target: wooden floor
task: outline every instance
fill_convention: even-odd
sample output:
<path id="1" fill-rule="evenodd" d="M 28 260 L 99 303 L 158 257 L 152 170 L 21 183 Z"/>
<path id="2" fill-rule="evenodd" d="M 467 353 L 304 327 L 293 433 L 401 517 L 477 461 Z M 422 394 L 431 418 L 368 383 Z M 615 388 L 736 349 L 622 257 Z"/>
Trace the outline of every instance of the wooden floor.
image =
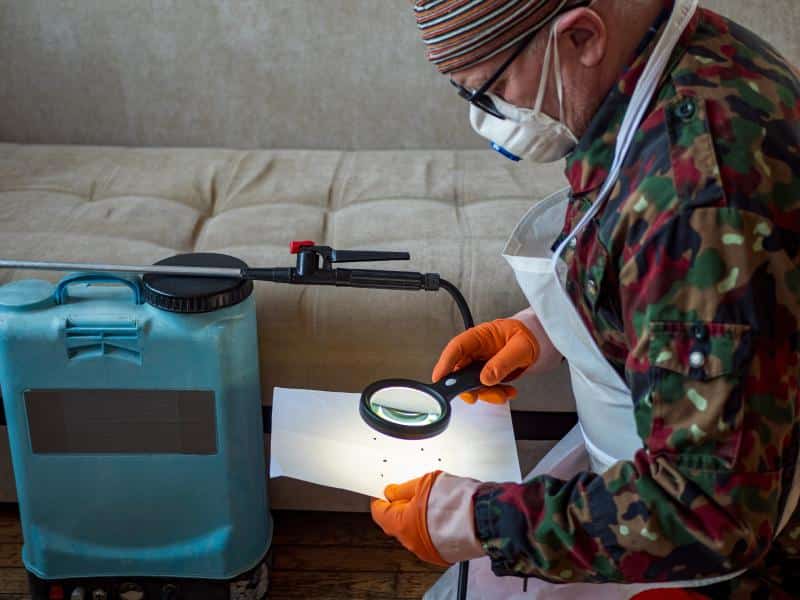
<path id="1" fill-rule="evenodd" d="M 438 577 L 441 569 L 418 560 L 393 540 L 386 537 L 367 514 L 287 511 L 273 511 L 275 526 L 273 545 L 274 560 L 270 598 L 276 600 L 311 598 L 318 600 L 379 600 L 420 598 L 424 592 Z M 0 600 L 20 600 L 28 598 L 26 576 L 20 557 L 22 539 L 16 505 L 0 505 Z"/>

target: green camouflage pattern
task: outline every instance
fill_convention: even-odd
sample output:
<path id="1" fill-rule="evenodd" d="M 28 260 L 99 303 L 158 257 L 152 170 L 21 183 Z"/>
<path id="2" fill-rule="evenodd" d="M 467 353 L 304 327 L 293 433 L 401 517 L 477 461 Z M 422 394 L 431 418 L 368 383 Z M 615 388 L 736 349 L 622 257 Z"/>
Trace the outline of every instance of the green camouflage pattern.
<path id="1" fill-rule="evenodd" d="M 744 28 L 707 10 L 700 10 L 678 45 L 650 111 L 640 127 L 618 183 L 608 200 L 564 257 L 568 267 L 568 292 L 604 355 L 629 384 L 642 451 L 603 474 L 583 473 L 568 481 L 542 475 L 522 484 L 483 484 L 474 495 L 476 530 L 497 575 L 533 576 L 555 582 L 659 582 L 707 579 L 744 571 L 741 576 L 701 591 L 715 598 L 800 598 L 800 511 L 795 510 L 787 527 L 776 537 L 798 455 L 798 375 L 800 371 L 800 86 L 798 74 L 774 48 Z M 573 191 L 561 241 L 592 204 L 610 168 L 616 136 L 631 94 L 650 53 L 644 50 L 611 91 L 566 167 Z"/>

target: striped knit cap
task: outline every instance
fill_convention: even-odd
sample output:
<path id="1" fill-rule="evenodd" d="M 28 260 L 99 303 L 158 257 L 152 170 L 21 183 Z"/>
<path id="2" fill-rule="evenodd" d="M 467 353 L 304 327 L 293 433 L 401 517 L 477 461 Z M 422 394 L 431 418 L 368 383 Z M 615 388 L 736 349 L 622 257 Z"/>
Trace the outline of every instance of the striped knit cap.
<path id="1" fill-rule="evenodd" d="M 575 1 L 567 0 L 413 0 L 417 23 L 422 33 L 423 40 L 427 47 L 427 57 L 443 74 L 467 68 L 493 57 L 514 46 L 527 35 L 547 25 L 558 12 Z"/>

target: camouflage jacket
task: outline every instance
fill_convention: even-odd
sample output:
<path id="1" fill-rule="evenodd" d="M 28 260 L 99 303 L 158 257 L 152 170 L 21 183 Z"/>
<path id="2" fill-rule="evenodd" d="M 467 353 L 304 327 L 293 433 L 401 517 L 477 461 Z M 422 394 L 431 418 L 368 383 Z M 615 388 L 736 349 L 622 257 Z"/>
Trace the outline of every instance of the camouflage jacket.
<path id="1" fill-rule="evenodd" d="M 568 482 L 543 475 L 522 484 L 483 484 L 474 496 L 476 530 L 497 575 L 533 576 L 556 582 L 649 582 L 709 578 L 745 570 L 746 574 L 703 591 L 716 598 L 779 598 L 800 595 L 800 510 L 776 539 L 774 534 L 789 490 L 798 451 L 798 376 L 800 369 L 800 82 L 797 73 L 773 47 L 743 28 L 707 10 L 700 10 L 680 41 L 647 116 L 640 127 L 618 183 L 599 212 L 564 257 L 568 265 L 568 292 L 600 349 L 630 386 L 638 432 L 645 449 L 603 474 L 581 473 Z M 631 94 L 652 48 L 651 41 L 612 90 L 566 165 L 572 193 L 562 238 L 573 228 L 595 199 L 610 167 L 617 133 Z"/>

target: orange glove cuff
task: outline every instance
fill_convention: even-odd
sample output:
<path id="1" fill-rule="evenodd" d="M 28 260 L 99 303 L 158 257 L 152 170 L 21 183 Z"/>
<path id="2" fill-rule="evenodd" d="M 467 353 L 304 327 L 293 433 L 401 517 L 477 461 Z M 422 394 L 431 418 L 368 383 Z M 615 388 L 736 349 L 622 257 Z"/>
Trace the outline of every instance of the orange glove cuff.
<path id="1" fill-rule="evenodd" d="M 371 502 L 372 517 L 387 535 L 395 537 L 409 550 L 425 561 L 441 566 L 450 565 L 441 556 L 432 542 L 427 524 L 427 509 L 428 501 L 434 482 L 442 471 L 436 471 L 399 485 L 388 485 L 385 490 L 387 501 L 376 499 Z"/>
<path id="2" fill-rule="evenodd" d="M 438 470 L 422 477 L 420 483 L 418 492 L 415 496 L 419 497 L 419 502 L 422 508 L 414 513 L 416 524 L 419 534 L 420 547 L 418 549 L 412 548 L 408 548 L 423 560 L 435 564 L 442 566 L 450 566 L 441 556 L 432 541 L 428 527 L 427 516 L 427 510 L 430 494 L 437 477 L 443 472 Z"/>

